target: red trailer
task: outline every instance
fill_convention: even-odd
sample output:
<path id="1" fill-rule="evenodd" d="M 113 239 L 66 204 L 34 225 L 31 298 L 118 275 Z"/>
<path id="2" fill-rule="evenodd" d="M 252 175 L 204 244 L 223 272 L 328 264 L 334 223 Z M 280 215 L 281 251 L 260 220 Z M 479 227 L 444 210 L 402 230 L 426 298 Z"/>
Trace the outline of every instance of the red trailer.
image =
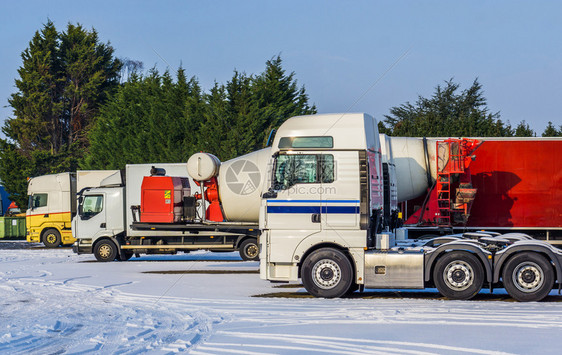
<path id="1" fill-rule="evenodd" d="M 558 138 L 475 138 L 438 140 L 434 162 L 437 171 L 435 184 L 429 189 L 427 195 L 407 202 L 404 206 L 409 212 L 405 225 L 413 227 L 409 232 L 415 236 L 423 234 L 436 234 L 450 230 L 496 230 L 500 232 L 523 232 L 539 239 L 545 239 L 557 244 L 562 244 L 562 145 L 562 139 Z"/>

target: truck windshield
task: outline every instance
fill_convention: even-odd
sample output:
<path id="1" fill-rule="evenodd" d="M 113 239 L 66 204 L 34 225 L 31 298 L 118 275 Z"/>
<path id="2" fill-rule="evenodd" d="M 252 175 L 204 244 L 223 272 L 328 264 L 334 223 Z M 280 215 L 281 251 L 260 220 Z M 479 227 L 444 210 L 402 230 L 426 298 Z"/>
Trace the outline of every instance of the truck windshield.
<path id="1" fill-rule="evenodd" d="M 40 193 L 36 194 L 30 195 L 29 196 L 28 204 L 29 208 L 34 208 L 43 207 L 47 206 L 48 194 L 44 193 Z"/>
<path id="2" fill-rule="evenodd" d="M 103 210 L 103 195 L 89 195 L 84 197 L 81 208 L 81 215 L 84 217 L 91 217 L 99 213 Z"/>
<path id="3" fill-rule="evenodd" d="M 298 155 L 279 155 L 277 158 L 274 180 L 274 189 L 279 190 L 286 189 L 296 184 L 303 183 L 332 183 L 334 180 L 334 159 L 332 154 L 300 154 Z"/>

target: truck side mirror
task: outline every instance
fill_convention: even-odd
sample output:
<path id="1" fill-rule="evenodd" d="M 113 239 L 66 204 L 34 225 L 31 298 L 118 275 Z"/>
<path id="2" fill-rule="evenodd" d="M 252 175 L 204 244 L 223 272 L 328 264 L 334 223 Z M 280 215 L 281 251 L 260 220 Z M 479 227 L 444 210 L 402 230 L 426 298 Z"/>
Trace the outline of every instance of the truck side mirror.
<path id="1" fill-rule="evenodd" d="M 78 214 L 83 220 L 82 216 L 83 218 L 83 204 L 82 206 L 83 200 L 83 196 L 80 196 L 78 199 Z"/>
<path id="2" fill-rule="evenodd" d="M 273 198 L 277 198 L 278 195 L 276 191 L 274 191 L 271 187 L 268 191 L 262 194 L 262 198 L 264 199 Z"/>

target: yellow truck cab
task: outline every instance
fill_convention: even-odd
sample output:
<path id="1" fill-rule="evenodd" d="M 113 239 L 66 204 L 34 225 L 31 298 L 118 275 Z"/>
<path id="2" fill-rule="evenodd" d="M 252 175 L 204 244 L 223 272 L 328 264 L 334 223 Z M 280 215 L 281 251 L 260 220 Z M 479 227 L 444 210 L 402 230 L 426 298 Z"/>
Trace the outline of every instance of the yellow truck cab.
<path id="1" fill-rule="evenodd" d="M 102 180 L 119 170 L 82 170 L 82 171 L 54 174 L 41 176 L 30 179 L 28 183 L 28 208 L 26 212 L 27 242 L 42 242 L 47 247 L 53 248 L 62 245 L 71 245 L 77 240 L 72 236 L 71 222 L 73 217 L 76 213 L 77 203 L 76 197 L 78 192 L 85 188 L 98 187 Z"/>
<path id="2" fill-rule="evenodd" d="M 27 242 L 43 242 L 46 247 L 56 247 L 60 245 L 68 245 L 74 243 L 75 240 L 72 235 L 71 226 L 72 217 L 76 210 L 76 173 L 61 173 L 36 177 L 29 180 L 28 185 L 28 208 L 26 212 L 27 238 Z"/>

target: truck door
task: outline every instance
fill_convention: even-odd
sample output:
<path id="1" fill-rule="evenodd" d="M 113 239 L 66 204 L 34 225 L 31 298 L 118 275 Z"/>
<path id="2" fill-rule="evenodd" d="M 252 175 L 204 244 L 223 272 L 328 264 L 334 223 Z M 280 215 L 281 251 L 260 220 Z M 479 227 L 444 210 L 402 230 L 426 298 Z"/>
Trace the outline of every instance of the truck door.
<path id="1" fill-rule="evenodd" d="M 321 232 L 322 224 L 321 176 L 319 164 L 321 157 L 321 152 L 308 151 L 300 153 L 290 152 L 278 154 L 274 164 L 272 178 L 272 192 L 265 202 L 266 227 L 269 231 L 269 258 L 271 262 L 283 261 L 292 258 L 292 254 L 297 244 L 310 235 Z"/>
<path id="2" fill-rule="evenodd" d="M 322 230 L 332 231 L 340 229 L 356 229 L 359 227 L 360 207 L 360 198 L 358 184 L 360 179 L 359 174 L 359 165 L 358 152 L 354 151 L 334 151 L 322 154 L 322 179 L 321 198 L 323 202 L 322 213 Z"/>
<path id="3" fill-rule="evenodd" d="M 40 229 L 40 228 L 44 223 L 49 221 L 49 194 L 46 192 L 35 192 L 29 196 L 28 209 L 27 215 L 30 220 L 27 220 L 28 228 L 32 227 Z"/>
<path id="4" fill-rule="evenodd" d="M 97 193 L 96 194 L 86 195 L 83 196 L 78 207 L 78 213 L 76 226 L 75 237 L 80 239 L 89 238 L 94 239 L 98 234 L 106 229 L 106 217 L 105 194 Z"/>
<path id="5" fill-rule="evenodd" d="M 277 157 L 273 180 L 273 187 L 278 197 L 267 199 L 267 225 L 269 229 L 319 231 L 321 228 L 321 180 L 319 163 L 321 158 L 321 153 L 307 152 L 302 154 L 281 154 Z"/>

